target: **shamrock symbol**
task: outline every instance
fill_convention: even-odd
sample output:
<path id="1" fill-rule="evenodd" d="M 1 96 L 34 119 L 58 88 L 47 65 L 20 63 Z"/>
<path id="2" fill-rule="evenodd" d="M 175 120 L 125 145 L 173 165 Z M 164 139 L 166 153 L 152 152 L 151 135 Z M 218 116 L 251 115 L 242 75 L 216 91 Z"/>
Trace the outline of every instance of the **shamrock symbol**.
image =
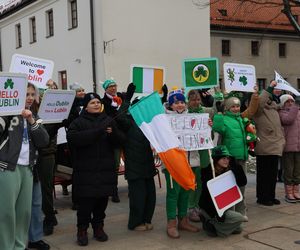
<path id="1" fill-rule="evenodd" d="M 4 87 L 6 90 L 9 86 L 12 90 L 13 89 L 14 83 L 12 80 L 13 79 L 6 79 L 8 80 L 4 83 Z"/>
<path id="2" fill-rule="evenodd" d="M 208 71 L 207 73 L 207 69 L 206 71 L 203 66 L 199 66 L 195 72 L 195 74 L 194 72 L 196 78 L 200 78 L 200 81 L 202 77 L 207 77 Z"/>
<path id="3" fill-rule="evenodd" d="M 247 84 L 247 77 L 245 76 L 241 76 L 239 79 L 239 80 L 245 87 Z"/>
<path id="4" fill-rule="evenodd" d="M 228 68 L 227 70 L 228 78 L 229 82 L 230 80 L 230 85 L 232 85 L 232 84 L 235 80 L 235 73 L 234 69 L 232 69 Z"/>

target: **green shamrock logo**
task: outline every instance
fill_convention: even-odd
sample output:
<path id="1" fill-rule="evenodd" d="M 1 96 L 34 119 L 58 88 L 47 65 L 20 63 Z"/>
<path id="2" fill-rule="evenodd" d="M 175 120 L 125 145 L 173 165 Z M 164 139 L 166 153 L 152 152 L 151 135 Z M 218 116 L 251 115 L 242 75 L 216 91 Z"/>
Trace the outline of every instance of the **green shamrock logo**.
<path id="1" fill-rule="evenodd" d="M 243 84 L 245 86 L 246 86 L 248 82 L 247 81 L 247 77 L 245 76 L 241 76 L 239 79 L 239 83 L 240 81 L 242 85 Z"/>
<path id="2" fill-rule="evenodd" d="M 4 84 L 4 89 L 7 89 L 9 86 L 12 90 L 14 86 L 14 81 L 13 83 L 12 79 L 7 79 L 7 80 Z"/>
<path id="3" fill-rule="evenodd" d="M 232 69 L 228 68 L 227 70 L 227 74 L 229 75 L 227 75 L 229 82 L 230 80 L 230 85 L 232 85 L 232 84 L 235 80 L 235 73 L 234 69 Z"/>

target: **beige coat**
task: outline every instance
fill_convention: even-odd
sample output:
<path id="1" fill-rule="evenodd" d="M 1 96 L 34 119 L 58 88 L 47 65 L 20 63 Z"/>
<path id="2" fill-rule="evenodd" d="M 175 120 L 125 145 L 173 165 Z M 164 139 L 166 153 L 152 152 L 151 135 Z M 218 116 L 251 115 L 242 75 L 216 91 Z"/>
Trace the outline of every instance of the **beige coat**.
<path id="1" fill-rule="evenodd" d="M 281 156 L 282 154 L 285 143 L 285 140 L 283 130 L 278 112 L 277 110 L 278 108 L 277 104 L 269 98 L 270 94 L 264 89 L 259 100 L 259 106 L 257 111 L 253 118 L 255 122 L 257 130 L 257 135 L 259 139 L 256 144 L 255 153 L 258 155 L 274 155 Z"/>

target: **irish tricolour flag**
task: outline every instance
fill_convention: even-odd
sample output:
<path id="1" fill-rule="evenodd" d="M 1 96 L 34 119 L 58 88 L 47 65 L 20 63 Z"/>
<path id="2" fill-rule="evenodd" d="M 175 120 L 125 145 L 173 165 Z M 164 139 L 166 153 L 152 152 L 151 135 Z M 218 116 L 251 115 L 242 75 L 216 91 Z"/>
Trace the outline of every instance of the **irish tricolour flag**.
<path id="1" fill-rule="evenodd" d="M 159 68 L 144 66 L 132 66 L 132 81 L 136 86 L 136 92 L 139 93 L 151 93 L 155 91 L 161 92 L 161 90 L 164 80 L 164 72 L 163 68 Z"/>
<path id="2" fill-rule="evenodd" d="M 169 121 L 165 113 L 159 96 L 157 92 L 155 92 L 150 95 L 141 99 L 138 103 L 132 106 L 129 110 L 135 121 L 146 137 L 155 149 L 172 177 L 180 186 L 187 190 L 191 189 L 195 190 L 195 176 L 189 164 L 184 150 L 179 149 L 180 142 L 170 127 Z"/>
<path id="3" fill-rule="evenodd" d="M 221 217 L 225 211 L 229 208 L 233 206 L 242 200 L 242 195 L 236 183 L 236 181 L 233 172 L 230 170 L 223 174 L 218 176 L 215 178 L 207 182 L 207 186 L 212 199 L 218 214 Z"/>

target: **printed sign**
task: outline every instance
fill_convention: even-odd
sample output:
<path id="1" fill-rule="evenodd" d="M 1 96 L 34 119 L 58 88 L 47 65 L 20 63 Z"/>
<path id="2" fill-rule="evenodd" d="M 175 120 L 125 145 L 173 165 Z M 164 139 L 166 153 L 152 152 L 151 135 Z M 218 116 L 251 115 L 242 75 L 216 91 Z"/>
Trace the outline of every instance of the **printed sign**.
<path id="1" fill-rule="evenodd" d="M 51 61 L 43 59 L 37 58 L 32 57 L 18 54 L 14 54 L 12 58 L 11 64 L 10 67 L 10 72 L 23 73 L 27 74 L 28 76 L 28 81 L 34 84 L 39 88 L 41 89 L 45 89 L 47 88 L 46 83 L 48 80 L 52 78 L 53 69 L 55 64 Z"/>
<path id="2" fill-rule="evenodd" d="M 43 123 L 58 123 L 65 119 L 67 119 L 71 109 L 73 102 L 75 98 L 75 91 L 71 90 L 52 90 L 50 89 L 45 91 L 39 110 L 38 114 L 39 116 L 43 121 Z"/>
<path id="3" fill-rule="evenodd" d="M 167 116 L 169 120 L 172 129 L 178 138 L 180 142 L 180 147 L 187 151 L 200 150 L 214 148 L 213 143 L 211 139 L 211 128 L 208 124 L 209 114 L 168 114 Z"/>
<path id="4" fill-rule="evenodd" d="M 160 93 L 162 92 L 161 90 L 163 85 L 165 81 L 165 73 L 164 75 L 165 70 L 163 67 L 157 66 L 134 65 L 131 65 L 131 82 L 132 82 L 136 85 L 136 89 L 135 92 L 138 93 L 146 93 L 148 94 L 153 92 L 156 91 Z"/>
<path id="5" fill-rule="evenodd" d="M 184 88 L 191 88 L 196 89 L 211 88 L 218 85 L 219 81 L 219 69 L 218 65 L 219 65 L 217 58 L 195 58 L 191 59 L 184 59 L 182 63 L 183 81 Z"/>
<path id="6" fill-rule="evenodd" d="M 215 207 L 219 216 L 221 217 L 226 210 L 238 203 L 243 199 L 242 195 L 239 188 L 236 183 L 235 177 L 232 171 L 230 170 L 221 175 L 217 176 L 216 178 L 212 179 L 207 182 L 207 186 Z"/>
<path id="7" fill-rule="evenodd" d="M 255 67 L 252 65 L 241 64 L 229 63 L 224 63 L 223 67 L 224 73 L 224 78 L 225 88 L 226 92 L 237 91 L 250 92 L 254 92 L 254 88 L 256 85 L 256 78 Z"/>
<path id="8" fill-rule="evenodd" d="M 296 89 L 291 86 L 291 84 L 286 81 L 280 74 L 275 71 L 275 81 L 277 82 L 277 86 L 274 88 L 284 90 L 291 92 L 297 96 L 300 96 L 300 94 Z"/>
<path id="9" fill-rule="evenodd" d="M 25 107 L 27 88 L 27 74 L 9 73 L 1 72 L 0 75 L 0 116 L 13 115 L 18 115 L 22 113 L 22 111 Z"/>

